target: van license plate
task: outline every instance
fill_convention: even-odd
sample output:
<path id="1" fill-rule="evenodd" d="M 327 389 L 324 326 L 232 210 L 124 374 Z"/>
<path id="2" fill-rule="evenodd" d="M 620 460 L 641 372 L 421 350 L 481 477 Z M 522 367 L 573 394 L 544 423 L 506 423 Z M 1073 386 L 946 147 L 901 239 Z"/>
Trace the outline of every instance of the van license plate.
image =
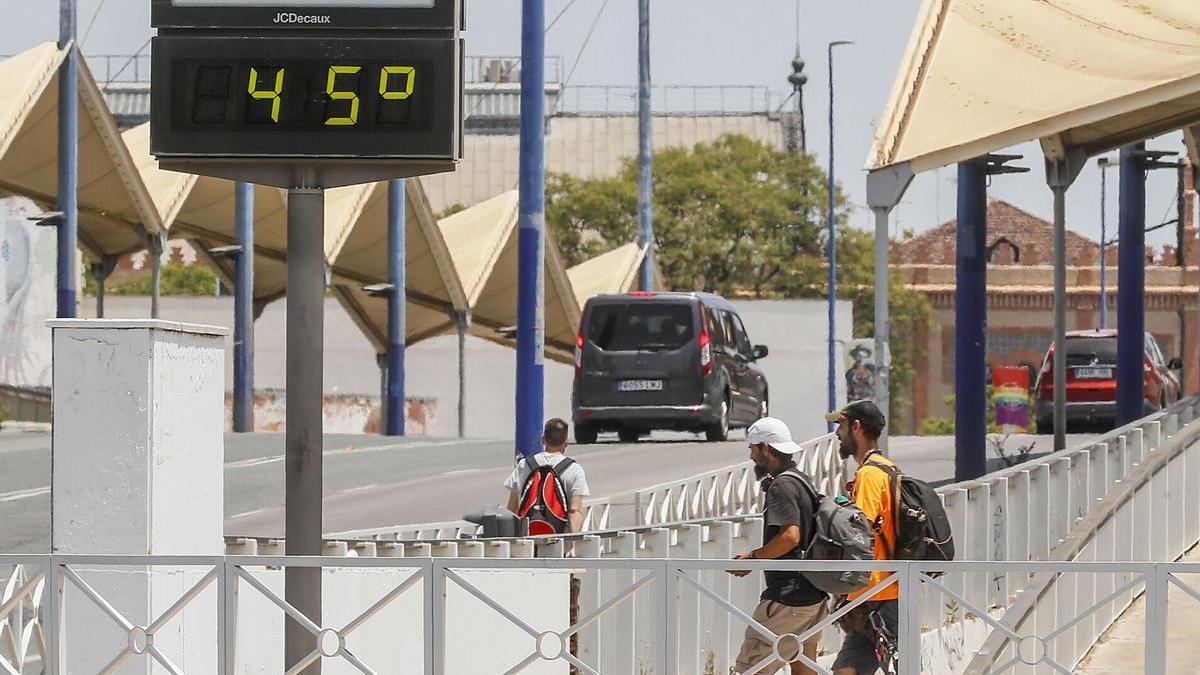
<path id="1" fill-rule="evenodd" d="M 617 390 L 621 392 L 654 391 L 661 391 L 663 388 L 663 380 L 625 380 L 617 382 Z"/>
<path id="2" fill-rule="evenodd" d="M 1113 375 L 1113 368 L 1103 368 L 1089 367 L 1087 368 L 1076 368 L 1076 378 L 1081 379 L 1110 379 Z"/>

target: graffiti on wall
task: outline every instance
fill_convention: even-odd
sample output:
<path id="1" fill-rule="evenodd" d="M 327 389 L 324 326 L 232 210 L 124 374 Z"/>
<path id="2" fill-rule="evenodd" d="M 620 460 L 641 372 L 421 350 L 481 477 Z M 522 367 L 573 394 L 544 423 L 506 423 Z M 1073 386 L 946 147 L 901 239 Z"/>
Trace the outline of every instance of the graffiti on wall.
<path id="1" fill-rule="evenodd" d="M 44 322 L 56 315 L 55 287 L 56 269 L 56 233 L 53 228 L 39 227 L 28 218 L 43 210 L 27 199 L 13 197 L 0 200 L 0 383 L 25 387 L 50 385 L 52 356 L 50 332 Z"/>
<path id="2" fill-rule="evenodd" d="M 337 433 L 356 434 L 362 433 L 377 434 L 382 430 L 381 412 L 378 397 L 341 394 L 325 394 L 323 406 L 323 429 L 325 433 Z M 254 392 L 254 426 L 256 431 L 273 432 L 285 432 L 286 410 L 286 391 L 271 389 L 265 389 Z M 407 398 L 405 427 L 406 433 L 412 435 L 428 435 L 436 419 L 436 400 L 427 398 Z M 232 428 L 232 393 L 226 393 L 226 428 Z"/>

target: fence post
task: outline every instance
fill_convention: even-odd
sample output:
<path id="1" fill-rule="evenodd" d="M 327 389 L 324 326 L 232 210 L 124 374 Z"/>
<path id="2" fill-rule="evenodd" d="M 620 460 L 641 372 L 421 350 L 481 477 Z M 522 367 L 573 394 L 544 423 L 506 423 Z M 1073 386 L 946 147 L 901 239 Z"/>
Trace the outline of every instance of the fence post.
<path id="1" fill-rule="evenodd" d="M 46 644 L 46 658 L 44 666 L 45 675 L 61 675 L 65 670 L 62 663 L 65 651 L 62 644 L 64 620 L 62 616 L 63 608 L 63 588 L 56 557 L 50 555 L 47 562 L 43 608 L 45 616 L 45 628 L 44 637 Z"/>
<path id="2" fill-rule="evenodd" d="M 899 672 L 905 674 L 921 672 L 920 608 L 917 591 L 920 584 L 918 576 L 919 570 L 910 562 L 905 562 L 898 571 L 899 591 L 899 622 L 898 629 Z"/>
<path id="3" fill-rule="evenodd" d="M 1166 641 L 1167 575 L 1166 568 L 1159 564 L 1151 564 L 1146 569 L 1146 585 L 1145 672 L 1150 675 L 1162 675 L 1166 673 Z"/>
<path id="4" fill-rule="evenodd" d="M 238 579 L 235 572 L 235 565 L 227 558 L 223 558 L 218 565 L 220 572 L 217 579 L 218 586 L 218 675 L 235 675 L 237 667 Z"/>
<path id="5" fill-rule="evenodd" d="M 662 590 L 660 601 L 663 605 L 663 619 L 660 624 L 664 634 L 655 660 L 661 668 L 656 668 L 656 672 L 667 674 L 679 672 L 679 649 L 678 580 L 672 565 L 669 559 L 664 559 L 658 569 Z"/>

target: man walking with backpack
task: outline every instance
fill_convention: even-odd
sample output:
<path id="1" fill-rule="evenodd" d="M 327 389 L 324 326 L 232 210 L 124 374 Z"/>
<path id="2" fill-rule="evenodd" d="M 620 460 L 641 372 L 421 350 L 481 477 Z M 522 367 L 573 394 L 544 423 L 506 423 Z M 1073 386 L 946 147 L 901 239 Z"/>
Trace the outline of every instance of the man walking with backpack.
<path id="1" fill-rule="evenodd" d="M 816 504 L 802 481 L 812 482 L 799 473 L 794 455 L 801 450 L 792 440 L 790 430 L 781 420 L 767 417 L 753 424 L 746 432 L 751 457 L 757 473 L 769 476 L 764 481 L 765 507 L 763 518 L 763 543 L 761 547 L 740 555 L 735 559 L 800 559 L 811 534 Z M 800 636 L 814 627 L 827 615 L 826 601 L 828 596 L 797 571 L 764 571 L 765 588 L 752 618 L 777 636 L 791 635 Z M 754 627 L 749 626 L 733 671 L 742 674 L 775 655 L 774 643 Z M 803 641 L 803 654 L 815 661 L 820 630 Z M 797 645 L 786 639 L 780 646 L 780 656 L 795 658 Z M 808 674 L 815 672 L 797 661 L 791 661 L 790 668 L 792 675 Z M 772 673 L 784 664 L 777 659 L 757 672 Z M 746 576 L 748 570 L 730 572 L 736 576 Z"/>
<path id="2" fill-rule="evenodd" d="M 837 411 L 826 415 L 826 420 L 838 424 L 839 453 L 843 459 L 853 457 L 858 465 L 853 484 L 851 497 L 874 527 L 874 559 L 888 560 L 893 558 L 895 525 L 890 473 L 887 467 L 896 467 L 878 448 L 878 440 L 885 425 L 885 416 L 872 401 L 854 401 Z M 833 666 L 834 675 L 869 675 L 881 668 L 890 673 L 893 654 L 881 653 L 880 646 L 894 644 L 898 633 L 898 586 L 891 584 L 842 620 L 847 632 Z M 853 601 L 885 581 L 891 573 L 885 571 L 874 571 L 866 588 L 847 595 L 847 601 Z"/>
<path id="3" fill-rule="evenodd" d="M 568 443 L 568 423 L 561 419 L 555 418 L 546 422 L 542 439 L 543 452 L 520 459 L 504 485 L 509 491 L 508 510 L 524 518 L 529 518 L 529 535 L 575 533 L 581 531 L 584 518 L 583 499 L 591 494 L 583 468 L 565 454 Z"/>

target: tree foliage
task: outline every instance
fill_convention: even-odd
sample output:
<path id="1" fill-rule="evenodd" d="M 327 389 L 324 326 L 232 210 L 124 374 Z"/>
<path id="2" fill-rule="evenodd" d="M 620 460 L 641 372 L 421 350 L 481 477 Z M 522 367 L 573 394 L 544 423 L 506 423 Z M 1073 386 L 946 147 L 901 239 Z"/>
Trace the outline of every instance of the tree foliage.
<path id="1" fill-rule="evenodd" d="M 667 148 L 654 153 L 654 221 L 657 260 L 669 287 L 715 292 L 731 297 L 780 298 L 827 298 L 827 175 L 810 157 L 778 149 L 742 136 L 730 135 L 692 148 Z M 630 158 L 615 177 L 586 179 L 560 174 L 548 175 L 546 195 L 546 220 L 570 266 L 637 239 L 637 162 Z M 874 334 L 874 234 L 847 226 L 848 208 L 840 192 L 835 193 L 836 208 L 839 296 L 854 302 L 854 337 L 868 337 Z M 892 416 L 907 407 L 917 347 L 915 338 L 919 324 L 928 321 L 932 310 L 927 300 L 893 275 L 890 285 L 892 371 L 891 376 Z"/>
<path id="2" fill-rule="evenodd" d="M 217 281 L 213 272 L 206 265 L 186 265 L 179 263 L 169 263 L 161 266 L 160 293 L 164 296 L 215 296 L 217 291 Z M 151 294 L 151 276 L 148 270 L 119 282 L 106 285 L 106 295 L 121 296 L 142 296 Z M 95 296 L 97 290 L 95 279 L 91 274 L 85 274 L 85 295 Z"/>

